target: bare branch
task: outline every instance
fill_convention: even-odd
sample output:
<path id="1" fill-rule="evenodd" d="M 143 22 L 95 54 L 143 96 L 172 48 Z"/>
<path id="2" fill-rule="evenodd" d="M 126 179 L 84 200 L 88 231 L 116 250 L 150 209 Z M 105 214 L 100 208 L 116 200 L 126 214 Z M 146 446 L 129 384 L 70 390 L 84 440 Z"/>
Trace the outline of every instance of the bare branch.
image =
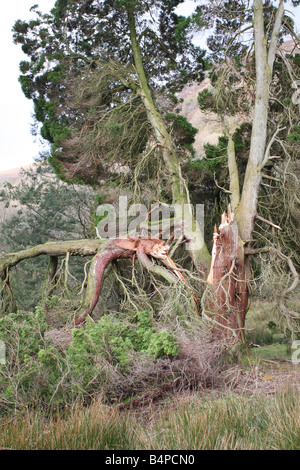
<path id="1" fill-rule="evenodd" d="M 257 214 L 255 215 L 256 219 L 257 219 L 272 226 L 277 229 L 282 230 L 282 228 L 280 226 L 276 225 L 272 222 L 266 219 L 265 219 Z"/>

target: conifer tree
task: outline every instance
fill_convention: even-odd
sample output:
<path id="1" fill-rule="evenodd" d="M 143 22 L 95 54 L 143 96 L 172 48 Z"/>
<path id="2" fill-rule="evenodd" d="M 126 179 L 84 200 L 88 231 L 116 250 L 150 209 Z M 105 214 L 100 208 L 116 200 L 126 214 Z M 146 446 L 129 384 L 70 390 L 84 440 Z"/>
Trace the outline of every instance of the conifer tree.
<path id="1" fill-rule="evenodd" d="M 204 52 L 192 43 L 189 33 L 191 20 L 177 15 L 174 10 L 183 0 L 163 1 L 107 0 L 101 1 L 79 0 L 58 0 L 50 14 L 43 14 L 33 7 L 37 19 L 27 22 L 19 20 L 14 26 L 14 42 L 20 44 L 30 60 L 20 63 L 21 72 L 20 81 L 24 94 L 34 102 L 36 122 L 41 123 L 41 135 L 52 144 L 52 153 L 50 161 L 58 176 L 68 181 L 95 183 L 109 179 L 124 183 L 134 180 L 134 192 L 140 184 L 145 184 L 145 177 L 155 182 L 154 187 L 158 188 L 156 180 L 160 167 L 165 177 L 160 180 L 160 192 L 154 196 L 163 202 L 182 205 L 189 202 L 189 194 L 180 165 L 188 156 L 196 131 L 184 118 L 170 112 L 176 99 L 175 94 L 189 81 L 201 81 L 203 77 Z M 202 234 L 198 228 L 199 243 L 203 248 L 192 254 L 196 266 L 202 269 L 208 268 L 209 256 Z M 187 228 L 185 236 L 189 238 L 191 230 Z"/>

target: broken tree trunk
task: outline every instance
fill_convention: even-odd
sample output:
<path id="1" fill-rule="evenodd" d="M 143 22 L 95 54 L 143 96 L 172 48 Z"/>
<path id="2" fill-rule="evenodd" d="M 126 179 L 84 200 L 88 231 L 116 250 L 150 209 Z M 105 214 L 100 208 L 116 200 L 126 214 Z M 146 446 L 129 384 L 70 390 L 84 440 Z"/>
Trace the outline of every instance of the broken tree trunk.
<path id="1" fill-rule="evenodd" d="M 105 270 L 109 263 L 116 259 L 125 258 L 132 258 L 135 254 L 146 269 L 162 277 L 171 285 L 183 277 L 176 269 L 176 265 L 168 255 L 169 246 L 165 244 L 163 240 L 150 238 L 134 238 L 128 237 L 123 239 L 80 240 L 76 241 L 54 242 L 47 243 L 15 253 L 4 255 L 0 257 L 0 279 L 2 278 L 4 286 L 0 293 L 0 307 L 4 313 L 11 313 L 13 306 L 8 306 L 8 294 L 12 294 L 8 279 L 9 270 L 23 260 L 34 258 L 43 255 L 50 257 L 50 264 L 48 270 L 44 292 L 45 296 L 52 289 L 56 271 L 58 256 L 94 256 L 89 272 L 85 298 L 82 310 L 75 320 L 76 325 L 83 323 L 88 315 L 92 313 L 98 301 L 102 286 L 102 282 Z M 150 258 L 156 258 L 168 268 L 154 264 Z"/>
<path id="2" fill-rule="evenodd" d="M 75 318 L 75 325 L 81 324 L 85 321 L 86 317 L 92 313 L 98 301 L 101 292 L 103 276 L 108 264 L 114 260 L 121 258 L 128 258 L 132 257 L 134 253 L 133 251 L 124 249 L 116 246 L 110 242 L 105 247 L 100 247 L 97 253 L 94 257 L 89 271 L 88 280 L 84 303 L 83 308 L 83 312 Z"/>
<path id="3" fill-rule="evenodd" d="M 109 240 L 106 245 L 100 247 L 92 262 L 89 273 L 83 311 L 75 320 L 75 325 L 79 325 L 83 323 L 88 315 L 91 315 L 98 301 L 101 291 L 104 272 L 109 263 L 117 259 L 124 258 L 132 258 L 135 254 L 141 262 L 148 270 L 152 270 L 166 279 L 170 283 L 177 282 L 177 277 L 173 273 L 168 271 L 161 266 L 153 265 L 149 256 L 162 260 L 169 259 L 168 254 L 169 247 L 161 239 L 137 238 L 128 237 L 123 239 L 117 239 Z M 173 268 L 175 272 L 177 270 Z"/>
<path id="4" fill-rule="evenodd" d="M 245 314 L 246 315 L 248 300 L 248 293 L 245 272 L 243 243 L 239 236 L 237 223 L 234 218 L 234 214 L 229 207 L 227 216 L 223 213 L 221 223 L 218 234 L 216 227 L 213 239 L 213 247 L 210 271 L 207 279 L 208 285 L 205 295 L 204 302 L 205 313 L 214 322 L 213 333 L 213 339 L 222 338 L 227 338 L 236 341 L 244 341 Z"/>

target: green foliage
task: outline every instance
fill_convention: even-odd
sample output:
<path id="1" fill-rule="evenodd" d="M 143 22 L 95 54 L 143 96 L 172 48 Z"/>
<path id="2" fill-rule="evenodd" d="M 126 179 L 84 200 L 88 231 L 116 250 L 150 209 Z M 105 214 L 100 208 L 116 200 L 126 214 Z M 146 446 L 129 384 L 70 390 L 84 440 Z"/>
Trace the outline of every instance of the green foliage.
<path id="1" fill-rule="evenodd" d="M 146 353 L 151 355 L 157 358 L 163 357 L 165 355 L 172 356 L 176 356 L 179 352 L 178 348 L 178 344 L 175 337 L 172 333 L 165 330 L 163 330 L 158 333 L 155 333 L 150 336 L 149 344 L 146 350 Z"/>
<path id="2" fill-rule="evenodd" d="M 206 144 L 205 146 L 205 150 L 206 158 L 209 160 L 213 160 L 222 158 L 226 156 L 227 152 L 228 138 L 224 136 L 220 136 L 218 140 L 218 145 Z"/>
<path id="3" fill-rule="evenodd" d="M 300 66 L 300 54 L 298 53 L 294 55 L 293 58 L 294 63 L 298 66 Z"/>
<path id="4" fill-rule="evenodd" d="M 300 140 L 300 125 L 295 125 L 294 128 L 293 132 L 289 133 L 287 137 L 290 142 L 293 143 L 299 144 Z"/>
<path id="5" fill-rule="evenodd" d="M 130 333 L 122 322 L 114 322 L 111 318 L 104 316 L 96 323 L 88 319 L 84 329 L 73 330 L 73 340 L 68 350 L 68 356 L 70 360 L 71 367 L 76 377 L 82 377 L 84 387 L 92 379 L 94 371 L 95 361 L 96 358 L 102 358 L 110 364 L 114 366 L 126 367 L 129 363 L 128 355 L 133 346 L 130 337 Z"/>
<path id="6" fill-rule="evenodd" d="M 126 0 L 105 0 L 101 2 L 75 2 L 68 0 L 57 0 L 53 9 L 46 15 L 34 8 L 30 10 L 35 14 L 35 18 L 27 22 L 18 20 L 13 27 L 14 43 L 19 44 L 29 59 L 20 63 L 21 76 L 20 83 L 26 97 L 33 100 L 37 132 L 51 144 L 51 163 L 57 175 L 65 181 L 93 183 L 118 177 L 108 170 L 113 163 L 124 164 L 134 169 L 137 161 L 149 140 L 151 128 L 147 114 L 136 93 L 137 78 L 133 61 L 132 46 L 129 40 L 130 35 L 129 14 L 133 10 L 136 30 L 142 32 L 143 37 L 139 44 L 148 85 L 163 92 L 174 94 L 190 80 L 199 81 L 202 77 L 204 51 L 194 45 L 188 32 L 190 19 L 176 15 L 175 8 L 181 1 L 156 0 L 149 3 Z M 154 17 L 159 27 L 153 28 L 151 22 Z M 113 116 L 115 111 L 120 112 L 120 116 Z M 156 105 L 159 111 L 159 101 Z"/>
<path id="7" fill-rule="evenodd" d="M 165 355 L 176 356 L 179 351 L 178 343 L 176 337 L 172 333 L 165 330 L 162 330 L 157 333 L 152 323 L 152 317 L 150 312 L 146 311 L 142 311 L 137 313 L 137 325 L 136 336 L 134 340 L 135 348 L 140 351 L 155 357 L 156 358 L 160 358 Z"/>
<path id="8" fill-rule="evenodd" d="M 91 209 L 95 195 L 94 191 L 89 188 L 77 187 L 63 183 L 56 178 L 51 167 L 45 160 L 35 167 L 26 171 L 22 170 L 22 177 L 19 184 L 14 185 L 6 184 L 0 193 L 1 201 L 6 202 L 13 208 L 17 206 L 19 212 L 14 214 L 1 224 L 0 239 L 3 245 L 11 251 L 51 241 L 83 238 L 89 237 Z"/>
<path id="9" fill-rule="evenodd" d="M 22 74 L 26 74 L 30 69 L 30 62 L 26 61 L 21 61 L 19 65 L 19 68 Z"/>
<path id="10" fill-rule="evenodd" d="M 175 105 L 179 103 L 179 101 L 175 94 L 171 93 L 169 95 L 168 93 L 168 98 L 171 99 L 171 100 Z"/>
<path id="11" fill-rule="evenodd" d="M 55 21 L 59 24 L 61 18 L 63 17 L 67 7 L 70 2 L 70 0 L 56 0 L 54 8 L 52 10 L 52 14 L 54 15 Z"/>
<path id="12" fill-rule="evenodd" d="M 178 139 L 181 144 L 192 144 L 194 141 L 198 130 L 189 123 L 187 119 L 183 116 L 178 114 L 168 113 L 165 116 L 166 120 L 172 123 L 172 126 L 175 132 L 177 132 L 176 138 Z"/>
<path id="13" fill-rule="evenodd" d="M 191 22 L 191 18 L 189 17 L 179 16 L 177 19 L 177 23 L 175 27 L 175 39 L 177 43 L 182 44 L 186 39 L 186 35 Z"/>
<path id="14" fill-rule="evenodd" d="M 71 130 L 66 126 L 57 122 L 49 121 L 51 120 L 45 120 L 41 129 L 41 134 L 43 138 L 48 140 L 53 144 L 55 144 L 55 146 L 59 146 L 61 141 L 69 137 L 70 135 Z"/>
<path id="15" fill-rule="evenodd" d="M 0 197 L 3 204 L 8 204 L 7 217 L 0 225 L 0 242 L 2 249 L 8 252 L 18 251 L 36 245 L 51 241 L 88 238 L 95 237 L 93 218 L 94 198 L 96 194 L 91 188 L 74 186 L 62 182 L 56 178 L 50 165 L 45 161 L 29 170 L 23 170 L 22 177 L 19 183 L 14 185 L 6 184 L 0 192 Z M 31 260 L 25 260 L 19 264 L 17 269 L 12 270 L 10 275 L 13 291 L 19 308 L 31 310 L 39 303 L 42 295 L 43 279 L 46 273 L 48 260 L 44 257 L 39 257 Z M 82 263 L 72 258 L 70 268 L 73 276 L 82 283 Z"/>
<path id="16" fill-rule="evenodd" d="M 38 351 L 44 346 L 44 334 L 46 330 L 46 323 L 45 318 L 40 308 L 36 308 L 35 313 L 26 314 L 22 312 L 7 315 L 0 319 L 0 340 L 4 342 L 6 351 L 6 364 L 0 365 L 0 409 L 7 409 L 6 404 L 14 405 L 17 407 L 27 406 L 30 402 L 35 402 L 42 386 L 40 370 L 39 364 L 37 358 Z"/>
<path id="17" fill-rule="evenodd" d="M 225 136 L 220 136 L 217 145 L 209 144 L 205 144 L 204 148 L 205 152 L 205 158 L 191 161 L 187 164 L 188 171 L 195 170 L 197 171 L 197 180 L 201 179 L 213 183 L 216 177 L 218 183 L 225 184 L 228 172 L 227 165 L 227 154 L 228 138 Z M 247 162 L 248 153 L 250 148 L 251 124 L 247 123 L 243 123 L 239 128 L 237 128 L 232 137 L 235 146 L 235 150 L 238 167 L 240 182 L 242 183 L 244 178 Z"/>
<path id="18" fill-rule="evenodd" d="M 228 138 L 224 136 L 220 136 L 218 140 L 218 145 L 207 144 L 204 146 L 206 158 L 200 160 L 196 160 L 189 163 L 190 167 L 197 170 L 199 173 L 203 173 L 202 176 L 213 180 L 216 173 L 217 177 L 226 169 L 226 160 L 227 150 Z"/>
<path id="19" fill-rule="evenodd" d="M 201 110 L 212 110 L 210 109 L 214 106 L 215 102 L 213 95 L 213 93 L 207 89 L 204 89 L 203 91 L 198 94 L 198 104 Z"/>
<path id="20" fill-rule="evenodd" d="M 177 341 L 173 334 L 166 331 L 157 332 L 153 326 L 152 321 L 151 313 L 145 311 L 137 313 L 137 322 L 136 326 L 128 326 L 122 321 L 115 321 L 112 317 L 105 315 L 96 323 L 88 319 L 84 329 L 73 330 L 73 340 L 68 351 L 68 356 L 76 374 L 87 374 L 85 381 L 91 379 L 90 374 L 92 362 L 94 364 L 94 357 L 100 357 L 112 365 L 122 368 L 128 367 L 131 363 L 130 352 L 139 352 L 151 355 L 157 359 L 167 355 L 174 355 L 178 354 L 178 348 Z"/>
<path id="21" fill-rule="evenodd" d="M 22 90 L 26 98 L 31 99 L 34 89 L 32 82 L 32 81 L 29 76 L 22 75 L 19 77 L 19 81 L 21 85 Z"/>
<path id="22" fill-rule="evenodd" d="M 59 407 L 67 403 L 73 403 L 79 396 L 86 398 L 100 393 L 111 380 L 111 374 L 118 374 L 125 377 L 130 371 L 138 357 L 147 357 L 151 360 L 155 361 L 165 356 L 174 356 L 178 354 L 179 348 L 178 341 L 172 333 L 165 330 L 157 331 L 153 324 L 152 316 L 148 311 L 138 312 L 136 324 L 129 324 L 124 321 L 115 320 L 112 316 L 105 315 L 96 323 L 88 318 L 85 327 L 72 330 L 72 340 L 69 346 L 64 349 L 57 348 L 45 335 L 47 329 L 46 318 L 42 308 L 37 306 L 35 313 L 26 313 L 22 312 L 7 315 L 0 320 L 0 340 L 4 341 L 7 353 L 6 364 L 0 366 L 0 402 L 17 406 L 30 406 L 39 403 L 43 406 Z M 57 298 L 53 296 L 48 302 L 48 306 L 56 302 Z"/>
<path id="23" fill-rule="evenodd" d="M 9 362 L 14 365 L 18 362 L 21 364 L 27 361 L 31 356 L 35 356 L 39 350 L 44 344 L 43 336 L 47 327 L 46 320 L 41 308 L 37 307 L 34 313 L 26 314 L 20 311 L 6 315 L 0 319 L 0 338 L 7 346 L 6 350 Z"/>

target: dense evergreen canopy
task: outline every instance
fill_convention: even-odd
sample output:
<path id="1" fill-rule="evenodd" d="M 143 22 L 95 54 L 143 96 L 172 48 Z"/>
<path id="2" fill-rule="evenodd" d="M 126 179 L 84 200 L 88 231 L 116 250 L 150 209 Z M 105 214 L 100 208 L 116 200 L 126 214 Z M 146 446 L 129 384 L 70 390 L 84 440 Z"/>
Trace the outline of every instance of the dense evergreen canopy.
<path id="1" fill-rule="evenodd" d="M 25 96 L 34 101 L 36 123 L 41 125 L 41 136 L 52 144 L 51 163 L 60 177 L 97 183 L 109 170 L 111 175 L 117 168 L 111 164 L 135 166 L 137 157 L 145 148 L 153 132 L 141 96 L 137 93 L 140 77 L 134 57 L 134 48 L 138 48 L 141 56 L 144 76 L 156 107 L 163 112 L 167 111 L 175 92 L 179 90 L 189 81 L 203 79 L 204 52 L 193 44 L 189 32 L 191 20 L 176 14 L 175 9 L 183 0 L 162 1 L 84 0 L 57 0 L 55 6 L 49 14 L 40 13 L 37 6 L 31 7 L 36 19 L 27 22 L 19 20 L 14 24 L 14 42 L 21 45 L 29 60 L 20 63 L 21 75 L 19 79 Z M 193 141 L 193 134 L 188 140 L 185 144 Z M 196 16 L 201 17 L 201 9 Z"/>

